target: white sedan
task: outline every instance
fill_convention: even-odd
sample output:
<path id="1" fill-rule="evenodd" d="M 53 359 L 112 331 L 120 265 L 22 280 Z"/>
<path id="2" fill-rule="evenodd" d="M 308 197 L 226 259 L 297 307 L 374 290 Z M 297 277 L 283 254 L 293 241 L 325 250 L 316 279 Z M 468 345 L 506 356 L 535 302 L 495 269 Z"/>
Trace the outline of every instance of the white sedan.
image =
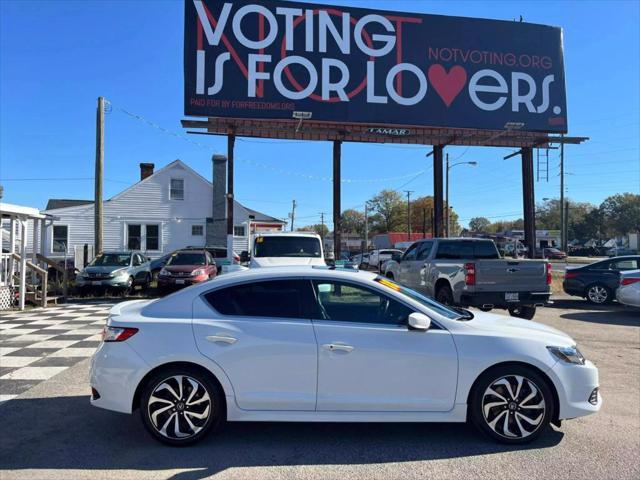
<path id="1" fill-rule="evenodd" d="M 508 443 L 524 443 L 535 439 L 553 423 L 597 412 L 601 406 L 597 368 L 583 357 L 572 339 L 558 330 L 533 322 L 486 313 L 448 308 L 396 283 L 367 272 L 316 267 L 278 267 L 230 273 L 155 301 L 141 300 L 120 303 L 111 310 L 101 344 L 91 362 L 92 405 L 127 414 L 139 408 L 144 425 L 159 440 L 175 446 L 195 442 L 226 421 L 367 422 L 463 422 L 470 420 L 493 439 Z"/>
<path id="2" fill-rule="evenodd" d="M 632 270 L 628 271 L 622 271 L 620 274 L 620 285 L 616 292 L 616 299 L 621 303 L 628 306 L 640 308 L 640 270 Z"/>

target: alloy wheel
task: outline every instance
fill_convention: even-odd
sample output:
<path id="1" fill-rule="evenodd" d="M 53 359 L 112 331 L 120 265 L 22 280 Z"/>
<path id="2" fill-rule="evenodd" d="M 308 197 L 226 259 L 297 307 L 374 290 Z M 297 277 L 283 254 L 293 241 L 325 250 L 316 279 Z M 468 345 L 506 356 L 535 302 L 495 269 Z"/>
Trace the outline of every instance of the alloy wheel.
<path id="1" fill-rule="evenodd" d="M 176 375 L 167 378 L 157 384 L 150 397 L 147 405 L 149 418 L 154 429 L 162 436 L 174 440 L 185 440 L 199 433 L 206 425 L 211 415 L 212 405 L 210 395 L 202 383 L 193 377 L 185 375 Z"/>
<path id="2" fill-rule="evenodd" d="M 482 397 L 482 410 L 485 422 L 489 428 L 499 436 L 509 439 L 521 439 L 529 436 L 538 430 L 543 425 L 546 411 L 546 406 L 542 390 L 531 380 L 521 375 L 510 375 L 499 378 L 488 386 Z"/>
<path id="3" fill-rule="evenodd" d="M 606 302 L 608 298 L 608 292 L 606 288 L 602 286 L 598 285 L 593 285 L 595 286 L 590 287 L 587 293 L 590 301 L 597 304 L 601 304 Z"/>

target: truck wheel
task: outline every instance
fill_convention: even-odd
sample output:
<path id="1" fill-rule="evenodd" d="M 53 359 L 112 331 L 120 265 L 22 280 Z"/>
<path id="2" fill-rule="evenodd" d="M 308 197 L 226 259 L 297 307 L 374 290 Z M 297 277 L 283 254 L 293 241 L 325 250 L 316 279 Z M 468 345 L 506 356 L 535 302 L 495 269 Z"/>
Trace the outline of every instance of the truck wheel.
<path id="1" fill-rule="evenodd" d="M 530 320 L 534 318 L 536 311 L 536 306 L 519 306 L 517 307 L 510 307 L 508 310 L 511 316 L 525 319 Z"/>
<path id="2" fill-rule="evenodd" d="M 436 293 L 436 300 L 440 303 L 446 305 L 451 305 L 454 303 L 453 298 L 453 294 L 451 288 L 447 285 L 442 285 Z"/>
<path id="3" fill-rule="evenodd" d="M 385 276 L 391 280 L 395 279 L 394 278 L 394 276 L 392 272 L 387 272 Z"/>

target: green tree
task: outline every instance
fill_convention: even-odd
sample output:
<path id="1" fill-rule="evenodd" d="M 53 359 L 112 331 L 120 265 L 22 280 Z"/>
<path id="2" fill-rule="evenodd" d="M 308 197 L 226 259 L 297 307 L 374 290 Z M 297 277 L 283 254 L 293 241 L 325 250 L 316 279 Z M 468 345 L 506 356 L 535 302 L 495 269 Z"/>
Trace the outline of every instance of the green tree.
<path id="1" fill-rule="evenodd" d="M 469 229 L 474 232 L 483 232 L 487 231 L 491 224 L 490 220 L 485 217 L 473 217 L 469 222 Z"/>
<path id="2" fill-rule="evenodd" d="M 349 209 L 342 212 L 341 217 L 341 221 L 342 231 L 346 233 L 356 233 L 362 236 L 364 233 L 365 221 L 363 213 L 353 209 Z"/>
<path id="3" fill-rule="evenodd" d="M 369 201 L 373 214 L 371 218 L 372 222 L 372 230 L 379 233 L 383 233 L 406 230 L 406 205 L 399 193 L 393 190 L 383 190 Z"/>
<path id="4" fill-rule="evenodd" d="M 624 235 L 633 232 L 640 232 L 640 194 L 624 193 L 614 195 L 607 198 L 603 201 L 599 208 L 607 234 L 612 235 Z"/>

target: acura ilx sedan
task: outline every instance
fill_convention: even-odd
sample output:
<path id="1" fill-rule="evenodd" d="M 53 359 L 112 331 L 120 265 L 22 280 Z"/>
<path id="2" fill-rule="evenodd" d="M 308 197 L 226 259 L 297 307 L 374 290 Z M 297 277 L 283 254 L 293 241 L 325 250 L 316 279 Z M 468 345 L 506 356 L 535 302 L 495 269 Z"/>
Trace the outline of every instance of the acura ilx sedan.
<path id="1" fill-rule="evenodd" d="M 127 414 L 139 409 L 143 424 L 156 439 L 175 446 L 195 442 L 227 421 L 373 422 L 472 422 L 482 431 L 497 441 L 516 444 L 532 441 L 552 425 L 560 426 L 561 420 L 595 413 L 601 407 L 597 368 L 581 354 L 572 338 L 557 330 L 531 321 L 446 307 L 418 293 L 372 273 L 319 267 L 274 267 L 227 274 L 154 301 L 138 300 L 118 304 L 111 310 L 100 345 L 91 362 L 92 405 Z"/>

